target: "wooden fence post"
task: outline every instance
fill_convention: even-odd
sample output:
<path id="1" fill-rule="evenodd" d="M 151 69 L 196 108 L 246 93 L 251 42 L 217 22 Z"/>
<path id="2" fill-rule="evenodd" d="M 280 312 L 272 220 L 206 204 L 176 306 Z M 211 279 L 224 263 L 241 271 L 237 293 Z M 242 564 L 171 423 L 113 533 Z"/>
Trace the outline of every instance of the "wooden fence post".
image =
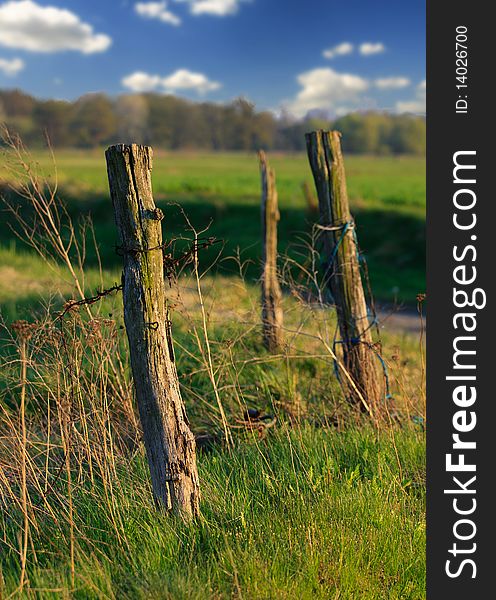
<path id="1" fill-rule="evenodd" d="M 326 282 L 335 301 L 343 353 L 343 364 L 353 383 L 343 377 L 345 391 L 350 401 L 375 416 L 380 409 L 385 394 L 378 368 L 379 363 L 374 346 L 359 265 L 357 243 L 354 220 L 350 212 L 346 184 L 344 165 L 340 141 L 341 134 L 336 131 L 314 131 L 306 135 L 307 148 L 310 165 L 313 173 L 319 202 L 320 222 L 324 251 L 327 259 Z"/>
<path id="2" fill-rule="evenodd" d="M 276 352 L 282 344 L 283 311 L 281 305 L 282 294 L 277 276 L 277 224 L 280 218 L 275 177 L 275 171 L 268 165 L 264 151 L 259 151 L 259 157 L 262 191 L 261 206 L 263 246 L 262 259 L 263 263 L 262 280 L 262 320 L 264 344 L 270 352 Z"/>
<path id="3" fill-rule="evenodd" d="M 152 151 L 150 147 L 133 144 L 111 146 L 106 152 L 107 167 L 110 190 L 120 242 L 120 251 L 124 261 L 123 287 L 124 319 L 129 342 L 131 366 L 155 501 L 159 508 L 175 512 L 188 519 L 199 514 L 199 485 L 196 462 L 195 440 L 189 426 L 180 392 L 174 357 L 169 316 L 166 304 L 162 244 L 162 211 L 155 206 L 151 186 Z"/>

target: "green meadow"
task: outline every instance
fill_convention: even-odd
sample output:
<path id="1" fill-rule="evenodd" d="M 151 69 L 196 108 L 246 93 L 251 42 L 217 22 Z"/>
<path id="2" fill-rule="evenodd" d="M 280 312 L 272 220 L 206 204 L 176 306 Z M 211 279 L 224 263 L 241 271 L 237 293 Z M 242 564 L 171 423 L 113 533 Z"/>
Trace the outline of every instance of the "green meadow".
<path id="1" fill-rule="evenodd" d="M 200 519 L 189 524 L 155 511 L 134 399 L 120 293 L 110 295 L 100 302 L 55 319 L 65 300 L 78 297 L 74 278 L 60 260 L 45 260 L 12 233 L 13 216 L 5 211 L 0 237 L 0 301 L 1 307 L 0 374 L 0 598 L 155 599 L 261 599 L 419 600 L 425 597 L 425 399 L 422 323 L 410 330 L 381 324 L 382 352 L 391 398 L 384 401 L 387 418 L 379 424 L 352 410 L 343 397 L 330 350 L 336 326 L 335 310 L 312 302 L 285 283 L 283 301 L 285 346 L 272 356 L 261 344 L 259 299 L 260 249 L 259 174 L 256 154 L 155 153 L 153 181 L 155 199 L 164 212 L 164 238 L 178 240 L 170 250 L 179 253 L 191 243 L 191 224 L 204 237 L 215 236 L 220 243 L 200 252 L 200 283 L 188 264 L 181 269 L 166 291 L 172 310 L 175 357 L 183 398 L 198 444 L 198 464 L 202 497 Z M 417 294 L 425 291 L 425 161 L 421 157 L 346 157 L 348 189 L 362 252 L 367 261 L 371 285 L 379 303 L 416 305 Z M 54 163 L 47 153 L 32 154 L 32 168 L 40 170 L 56 188 L 73 221 L 91 215 L 100 256 L 93 250 L 93 235 L 76 233 L 86 261 L 76 274 L 87 297 L 119 281 L 121 266 L 107 184 L 104 151 L 57 150 Z M 312 177 L 304 155 L 274 154 L 267 157 L 276 171 L 280 205 L 279 244 L 281 272 L 297 263 L 308 268 L 314 214 L 308 208 L 302 187 Z M 30 210 L 8 187 L 17 177 L 2 166 L 4 196 Z M 244 416 L 248 407 L 268 418 L 253 428 Z M 20 335 L 12 324 L 17 318 L 29 321 L 29 333 Z M 225 412 L 231 441 L 227 444 L 219 402 Z M 301 284 L 297 271 L 291 281 Z"/>
<path id="2" fill-rule="evenodd" d="M 425 291 L 425 160 L 420 157 L 373 157 L 345 156 L 349 196 L 356 222 L 360 246 L 367 261 L 373 291 L 377 299 L 390 302 L 396 300 L 411 306 L 415 305 L 417 294 Z M 164 232 L 167 239 L 188 235 L 183 209 L 195 228 L 201 230 L 209 226 L 205 236 L 214 236 L 222 241 L 223 248 L 218 268 L 223 273 L 237 272 L 237 266 L 231 257 L 238 256 L 247 264 L 248 275 L 253 281 L 259 276 L 260 244 L 260 184 L 256 154 L 170 153 L 157 152 L 154 159 L 153 184 L 156 201 L 165 213 Z M 103 263 L 108 269 L 119 266 L 119 259 L 115 254 L 116 237 L 108 191 L 104 153 L 103 149 L 89 151 L 57 150 L 55 157 L 56 173 L 51 157 L 46 153 L 34 153 L 33 159 L 52 182 L 57 177 L 60 197 L 66 202 L 72 215 L 90 214 L 94 223 Z M 305 182 L 314 187 L 306 155 L 274 154 L 267 157 L 276 171 L 281 217 L 279 225 L 279 252 L 300 261 L 316 216 L 308 211 L 302 187 Z M 14 236 L 4 227 L 0 239 L 4 248 L 15 242 Z M 206 266 L 214 259 L 214 252 L 208 252 L 201 258 Z"/>

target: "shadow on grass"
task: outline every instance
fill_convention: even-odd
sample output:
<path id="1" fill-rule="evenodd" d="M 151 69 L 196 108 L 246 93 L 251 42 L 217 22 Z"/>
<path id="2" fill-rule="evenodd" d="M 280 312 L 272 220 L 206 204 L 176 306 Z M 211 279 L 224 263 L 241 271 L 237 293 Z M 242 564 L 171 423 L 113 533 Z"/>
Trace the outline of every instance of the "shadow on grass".
<path id="1" fill-rule="evenodd" d="M 396 299 L 407 304 L 414 304 L 417 293 L 425 291 L 425 221 L 420 217 L 407 213 L 360 206 L 354 209 L 360 246 L 367 261 L 372 288 L 377 299 L 388 301 Z M 250 202 L 233 204 L 228 198 L 213 198 L 207 195 L 169 196 L 167 201 L 159 200 L 158 204 L 165 213 L 164 225 L 164 239 L 181 238 L 192 239 L 192 234 L 188 227 L 182 209 L 186 214 L 194 227 L 201 230 L 211 224 L 205 236 L 214 236 L 224 243 L 219 261 L 219 245 L 202 251 L 201 260 L 204 269 L 217 261 L 217 268 L 225 275 L 240 273 L 236 261 L 228 259 L 237 255 L 238 248 L 241 260 L 246 263 L 246 275 L 249 280 L 254 280 L 259 276 L 261 251 L 260 236 L 260 214 L 258 205 Z M 61 196 L 66 200 L 70 215 L 75 220 L 83 215 L 91 215 L 104 269 L 111 270 L 120 267 L 121 259 L 116 252 L 117 239 L 111 204 L 108 197 L 94 196 L 72 198 L 62 191 Z M 303 208 L 283 208 L 279 225 L 279 251 L 281 255 L 287 254 L 299 262 L 303 261 L 301 254 L 301 241 L 311 230 L 312 216 Z M 8 227 L 3 227 L 0 234 L 0 245 L 7 246 L 17 238 Z M 88 267 L 97 265 L 96 257 L 89 242 L 87 262 Z M 176 251 L 180 251 L 188 242 L 178 240 Z M 6 214 L 7 220 L 13 218 Z"/>

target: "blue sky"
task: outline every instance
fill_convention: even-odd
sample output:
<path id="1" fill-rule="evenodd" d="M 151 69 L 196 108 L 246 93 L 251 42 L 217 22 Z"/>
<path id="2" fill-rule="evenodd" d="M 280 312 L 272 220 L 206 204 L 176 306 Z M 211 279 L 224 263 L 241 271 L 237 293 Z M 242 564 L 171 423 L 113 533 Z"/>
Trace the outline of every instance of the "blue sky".
<path id="1" fill-rule="evenodd" d="M 88 92 L 104 91 L 110 94 L 151 90 L 202 100 L 225 102 L 242 95 L 255 102 L 259 109 L 286 110 L 301 117 L 309 110 L 323 110 L 333 114 L 373 108 L 423 113 L 425 107 L 425 1 L 421 0 L 171 0 L 164 1 L 107 0 L 0 0 L 0 88 L 18 87 L 37 96 L 73 99 Z"/>

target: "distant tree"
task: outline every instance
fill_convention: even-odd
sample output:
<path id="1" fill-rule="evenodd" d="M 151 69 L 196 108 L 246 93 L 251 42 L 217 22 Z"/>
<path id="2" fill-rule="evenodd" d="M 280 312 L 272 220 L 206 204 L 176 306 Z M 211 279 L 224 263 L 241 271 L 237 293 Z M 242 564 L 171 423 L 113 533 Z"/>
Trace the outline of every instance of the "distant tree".
<path id="1" fill-rule="evenodd" d="M 229 105 L 225 109 L 226 144 L 228 149 L 239 150 L 250 150 L 252 145 L 252 123 L 254 115 L 254 105 L 244 98 L 237 98 Z"/>
<path id="2" fill-rule="evenodd" d="M 252 150 L 265 149 L 269 150 L 273 148 L 275 144 L 277 125 L 272 114 L 267 112 L 262 112 L 255 115 L 253 127 L 251 148 Z"/>
<path id="3" fill-rule="evenodd" d="M 5 122 L 12 132 L 20 135 L 25 142 L 29 143 L 33 140 L 35 128 L 33 122 L 32 114 L 37 101 L 31 96 L 17 89 L 15 90 L 0 90 L 0 101 L 3 108 L 1 122 Z"/>
<path id="4" fill-rule="evenodd" d="M 425 154 L 426 148 L 426 127 L 425 120 L 409 116 L 399 116 L 394 119 L 389 138 L 389 144 L 393 153 Z"/>
<path id="5" fill-rule="evenodd" d="M 267 112 L 261 113 L 256 112 L 254 104 L 244 98 L 238 98 L 224 108 L 223 115 L 224 143 L 226 149 L 251 151 L 263 148 L 269 149 L 273 147 L 277 125 L 273 115 Z"/>
<path id="6" fill-rule="evenodd" d="M 377 125 L 379 137 L 378 142 L 376 153 L 380 155 L 391 154 L 392 152 L 389 141 L 394 119 L 390 115 L 383 113 L 374 113 L 372 118 L 375 118 Z"/>
<path id="7" fill-rule="evenodd" d="M 303 120 L 297 120 L 284 113 L 277 124 L 275 147 L 292 151 L 305 151 L 305 133 L 315 130 L 322 129 L 328 129 L 332 126 L 329 120 L 315 117 L 307 117 Z"/>
<path id="8" fill-rule="evenodd" d="M 120 141 L 124 143 L 147 143 L 149 136 L 148 125 L 149 109 L 149 105 L 144 95 L 127 95 L 119 96 L 115 103 L 115 115 L 117 123 L 117 135 Z"/>
<path id="9" fill-rule="evenodd" d="M 227 147 L 227 134 L 225 122 L 225 111 L 224 107 L 215 104 L 207 103 L 200 104 L 201 119 L 205 126 L 205 147 L 214 150 L 221 150 Z"/>
<path id="10" fill-rule="evenodd" d="M 372 115 L 365 115 L 353 113 L 337 119 L 332 127 L 342 133 L 342 147 L 345 152 L 370 154 L 376 152 L 379 146 L 379 129 Z"/>
<path id="11" fill-rule="evenodd" d="M 171 114 L 169 97 L 156 94 L 146 94 L 145 97 L 148 107 L 148 140 L 151 145 L 167 148 L 171 148 L 172 137 Z"/>
<path id="12" fill-rule="evenodd" d="M 37 101 L 31 96 L 17 89 L 12 90 L 0 90 L 0 100 L 1 100 L 7 117 L 12 117 L 29 116 L 31 115 Z"/>
<path id="13" fill-rule="evenodd" d="M 194 115 L 193 104 L 183 99 L 170 95 L 164 95 L 150 94 L 146 96 L 149 109 L 148 125 L 151 144 L 165 148 L 174 149 L 193 146 L 193 142 L 198 115 L 198 111 Z"/>
<path id="14" fill-rule="evenodd" d="M 91 147 L 117 142 L 138 142 L 169 149 L 195 148 L 209 150 L 234 150 L 253 151 L 261 148 L 269 150 L 305 151 L 305 133 L 312 130 L 333 128 L 342 131 L 342 148 L 348 153 L 398 154 L 402 153 L 425 154 L 425 118 L 376 112 L 347 114 L 330 124 L 324 113 L 314 111 L 301 120 L 284 113 L 278 118 L 269 111 L 257 111 L 255 105 L 245 98 L 238 98 L 227 104 L 203 102 L 197 103 L 176 96 L 152 93 L 120 96 L 111 100 L 105 94 L 88 94 L 73 102 L 54 100 L 38 100 L 18 90 L 0 90 L 0 119 L 4 119 L 11 131 L 19 133 L 24 141 L 32 145 L 43 144 L 43 131 L 47 131 L 53 145 Z"/>
<path id="15" fill-rule="evenodd" d="M 51 144 L 55 146 L 63 146 L 71 144 L 69 126 L 73 108 L 69 102 L 56 100 L 47 100 L 49 101 L 38 102 L 35 107 L 33 113 L 33 118 L 36 129 L 40 133 L 45 132 Z"/>
<path id="16" fill-rule="evenodd" d="M 286 120 L 279 122 L 276 132 L 275 146 L 279 149 L 285 149 L 291 151 L 303 151 L 305 147 L 305 141 L 304 134 L 311 129 L 303 122 L 293 122 Z"/>
<path id="17" fill-rule="evenodd" d="M 73 115 L 70 126 L 71 138 L 76 146 L 89 147 L 102 145 L 115 140 L 117 129 L 117 121 L 113 106 L 110 100 L 104 94 L 89 94 L 79 99 L 74 105 Z"/>
<path id="18" fill-rule="evenodd" d="M 174 97 L 170 106 L 172 138 L 171 145 L 171 149 L 179 149 L 183 148 L 187 149 L 204 148 L 208 148 L 208 129 L 202 121 L 201 114 L 201 110 L 197 104 L 191 103 Z"/>

